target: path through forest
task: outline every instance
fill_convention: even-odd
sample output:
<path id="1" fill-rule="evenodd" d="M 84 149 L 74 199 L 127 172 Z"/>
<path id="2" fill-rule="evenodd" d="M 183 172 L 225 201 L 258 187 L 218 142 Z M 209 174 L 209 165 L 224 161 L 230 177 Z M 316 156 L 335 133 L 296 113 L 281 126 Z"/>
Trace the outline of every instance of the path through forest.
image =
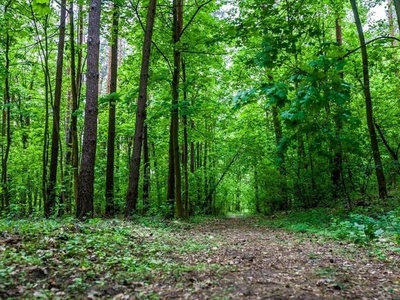
<path id="1" fill-rule="evenodd" d="M 376 253 L 371 256 L 372 249 L 363 248 L 344 242 L 338 242 L 305 233 L 292 233 L 259 225 L 259 220 L 251 218 L 230 218 L 226 219 L 211 219 L 200 224 L 177 222 L 147 226 L 118 220 L 101 220 L 77 224 L 76 219 L 66 222 L 28 223 L 26 228 L 20 223 L 6 231 L 0 231 L 0 299 L 200 299 L 400 299 L 400 260 L 397 253 L 385 253 L 385 259 L 378 259 Z"/>
<path id="2" fill-rule="evenodd" d="M 244 218 L 231 218 L 195 227 L 185 234 L 179 233 L 182 239 L 204 240 L 211 239 L 217 241 L 218 247 L 188 256 L 184 253 L 173 258 L 183 264 L 217 266 L 223 268 L 207 268 L 203 271 L 188 272 L 177 278 L 173 277 L 163 279 L 143 288 L 150 294 L 155 292 L 164 299 L 272 299 L 400 299 L 400 257 L 391 257 L 391 262 L 374 259 L 367 251 L 345 243 L 325 241 L 307 234 L 290 233 L 279 230 L 274 230 L 255 225 L 255 220 Z"/>

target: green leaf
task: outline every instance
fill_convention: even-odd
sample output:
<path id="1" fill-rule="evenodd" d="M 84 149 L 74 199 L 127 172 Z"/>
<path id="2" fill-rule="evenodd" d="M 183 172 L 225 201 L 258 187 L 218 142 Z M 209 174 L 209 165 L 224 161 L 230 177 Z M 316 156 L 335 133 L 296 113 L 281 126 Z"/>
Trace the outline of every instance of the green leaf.
<path id="1" fill-rule="evenodd" d="M 45 15 L 49 13 L 50 13 L 50 0 L 34 0 L 32 4 L 32 7 L 35 13 L 39 15 Z"/>

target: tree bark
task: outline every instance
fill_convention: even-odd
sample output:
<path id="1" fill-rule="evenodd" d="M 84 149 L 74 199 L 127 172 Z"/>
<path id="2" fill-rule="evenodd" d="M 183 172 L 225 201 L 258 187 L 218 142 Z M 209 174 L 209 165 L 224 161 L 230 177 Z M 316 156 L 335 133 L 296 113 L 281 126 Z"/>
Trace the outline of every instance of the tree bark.
<path id="1" fill-rule="evenodd" d="M 114 176 L 115 154 L 116 115 L 116 100 L 117 82 L 118 60 L 118 43 L 119 11 L 119 7 L 114 0 L 113 8 L 111 41 L 109 85 L 108 84 L 109 102 L 108 131 L 107 152 L 106 182 L 105 192 L 106 204 L 105 212 L 106 216 L 111 217 L 115 216 L 114 187 Z"/>
<path id="2" fill-rule="evenodd" d="M 101 7 L 101 0 L 91 0 L 90 4 L 87 47 L 87 62 L 86 85 L 86 100 L 84 126 L 83 144 L 82 147 L 81 168 L 79 176 L 78 201 L 77 206 L 76 217 L 81 220 L 94 215 L 94 172 L 96 152 L 97 130 L 98 102 L 99 68 L 100 23 Z"/>
<path id="3" fill-rule="evenodd" d="M 342 164 L 342 152 L 340 142 L 340 135 L 342 128 L 342 119 L 341 121 L 343 111 L 342 107 L 338 107 L 335 117 L 336 137 L 337 142 L 333 146 L 334 152 L 332 162 L 332 171 L 331 175 L 332 187 L 332 198 L 336 199 L 340 198 L 342 186 L 341 182 Z M 335 23 L 336 41 L 338 46 L 342 46 L 343 42 L 342 32 L 342 28 L 340 24 L 340 19 L 336 17 Z M 343 78 L 343 72 L 339 75 Z"/>
<path id="4" fill-rule="evenodd" d="M 370 138 L 371 147 L 373 155 L 375 166 L 375 171 L 378 185 L 379 195 L 380 198 L 383 199 L 387 198 L 388 194 L 387 195 L 386 183 L 383 170 L 377 137 L 375 130 L 373 119 L 373 115 L 372 100 L 370 88 L 369 67 L 368 57 L 367 50 L 365 43 L 365 39 L 363 30 L 357 7 L 356 0 L 350 0 L 357 28 L 361 49 L 363 68 L 363 89 L 365 97 L 366 107 L 366 114 L 367 122 Z"/>
<path id="5" fill-rule="evenodd" d="M 8 28 L 7 26 L 5 41 L 5 65 L 4 94 L 4 98 L 2 112 L 2 128 L 1 139 L 2 137 L 1 150 L 2 182 L 2 209 L 8 209 L 10 202 L 9 186 L 8 169 L 8 160 L 10 151 L 11 143 L 11 126 L 10 119 L 11 115 L 10 104 L 10 58 L 9 54 L 10 54 L 11 39 Z M 8 1 L 4 7 L 4 14 L 7 15 L 9 6 L 11 5 L 11 1 Z"/>
<path id="6" fill-rule="evenodd" d="M 179 141 L 179 111 L 178 107 L 179 101 L 180 67 L 181 61 L 181 52 L 178 46 L 182 32 L 183 26 L 183 0 L 173 0 L 173 38 L 174 48 L 173 55 L 174 67 L 172 81 L 172 98 L 171 121 L 171 139 L 174 171 L 175 191 L 175 211 L 178 218 L 184 218 L 184 212 L 181 191 L 181 169 L 180 164 Z"/>
<path id="7" fill-rule="evenodd" d="M 143 174 L 144 172 L 143 181 L 143 214 L 145 214 L 149 211 L 150 207 L 150 200 L 149 196 L 150 190 L 150 161 L 149 154 L 148 133 L 148 126 L 145 122 L 144 126 L 143 139 Z"/>
<path id="8" fill-rule="evenodd" d="M 73 195 L 76 204 L 78 200 L 79 173 L 78 171 L 79 163 L 79 153 L 77 121 L 77 113 L 79 105 L 79 99 L 81 91 L 81 86 L 82 54 L 83 33 L 82 24 L 82 5 L 79 6 L 78 14 L 79 20 L 79 32 L 77 42 L 79 46 L 77 60 L 76 62 L 75 34 L 74 9 L 73 1 L 71 1 L 69 11 L 69 23 L 70 63 L 71 97 L 71 101 L 69 109 L 71 114 L 70 121 L 70 127 L 68 130 L 67 151 L 67 163 L 72 167 L 73 181 Z"/>
<path id="9" fill-rule="evenodd" d="M 152 38 L 153 34 L 153 30 L 156 11 L 157 0 L 150 0 L 148 9 L 144 41 L 142 52 L 142 59 L 140 79 L 139 93 L 137 105 L 135 127 L 133 151 L 130 165 L 129 182 L 126 197 L 125 217 L 129 217 L 137 208 L 138 194 L 138 190 L 140 175 L 140 166 L 143 137 L 146 114 L 146 106 L 149 71 Z"/>
<path id="10" fill-rule="evenodd" d="M 183 130 L 183 134 L 182 161 L 184 177 L 184 196 L 183 201 L 184 211 L 184 215 L 186 218 L 189 217 L 189 182 L 188 169 L 189 151 L 188 146 L 189 148 L 188 137 L 188 122 L 187 111 L 188 107 L 185 107 L 185 111 L 182 116 Z M 187 104 L 188 97 L 188 93 L 186 87 L 187 82 L 186 81 L 186 65 L 184 60 L 182 57 L 182 78 L 184 89 L 183 88 L 184 100 Z"/>
<path id="11" fill-rule="evenodd" d="M 45 217 L 49 218 L 54 211 L 56 201 L 56 193 L 57 175 L 59 151 L 60 135 L 60 116 L 61 96 L 62 90 L 63 68 L 64 53 L 66 18 L 66 0 L 61 0 L 59 35 L 58 46 L 57 63 L 53 110 L 53 115 L 51 147 L 50 161 L 49 180 L 47 190 L 47 197 L 44 208 Z"/>

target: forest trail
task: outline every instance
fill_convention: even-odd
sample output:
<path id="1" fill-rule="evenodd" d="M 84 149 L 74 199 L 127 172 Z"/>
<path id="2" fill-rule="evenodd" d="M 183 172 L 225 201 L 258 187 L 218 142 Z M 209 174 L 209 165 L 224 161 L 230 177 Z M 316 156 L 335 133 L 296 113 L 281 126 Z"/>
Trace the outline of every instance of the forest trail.
<path id="1" fill-rule="evenodd" d="M 192 271 L 182 274 L 177 278 L 173 276 L 165 278 L 146 286 L 145 291 L 157 294 L 162 299 L 400 299 L 400 266 L 398 257 L 392 257 L 390 262 L 385 262 L 372 257 L 366 251 L 354 245 L 331 241 L 325 241 L 308 234 L 289 233 L 281 230 L 274 230 L 256 225 L 256 219 L 234 217 L 223 220 L 217 220 L 206 225 L 199 225 L 184 233 L 180 232 L 177 238 L 197 240 L 214 240 L 217 246 L 188 256 L 186 252 L 172 258 L 186 265 L 207 265 L 203 271 Z"/>
<path id="2" fill-rule="evenodd" d="M 101 220 L 84 223 L 71 222 L 26 223 L 29 227 L 23 230 L 20 223 L 13 229 L 0 233 L 0 299 L 207 299 L 400 299 L 400 260 L 397 253 L 385 253 L 386 259 L 382 260 L 371 254 L 372 248 L 363 248 L 348 243 L 329 240 L 310 234 L 292 233 L 259 225 L 260 219 L 235 217 L 224 219 L 213 219 L 197 224 L 183 222 L 157 223 L 149 226 L 120 220 Z"/>

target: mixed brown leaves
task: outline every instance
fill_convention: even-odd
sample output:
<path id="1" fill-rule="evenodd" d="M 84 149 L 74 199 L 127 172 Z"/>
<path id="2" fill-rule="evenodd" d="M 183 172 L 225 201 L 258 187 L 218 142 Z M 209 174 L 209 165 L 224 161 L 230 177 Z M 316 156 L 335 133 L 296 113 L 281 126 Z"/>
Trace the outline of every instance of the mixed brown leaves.
<path id="1" fill-rule="evenodd" d="M 199 225 L 184 225 L 161 228 L 146 227 L 124 222 L 110 223 L 100 228 L 93 226 L 62 226 L 47 236 L 25 236 L 14 233 L 0 239 L 0 298 L 9 299 L 23 298 L 58 299 L 249 299 L 400 299 L 400 258 L 394 255 L 386 260 L 380 260 L 369 254 L 368 249 L 345 243 L 330 241 L 313 235 L 294 233 L 257 226 L 256 219 L 244 218 L 230 218 L 210 221 Z"/>

